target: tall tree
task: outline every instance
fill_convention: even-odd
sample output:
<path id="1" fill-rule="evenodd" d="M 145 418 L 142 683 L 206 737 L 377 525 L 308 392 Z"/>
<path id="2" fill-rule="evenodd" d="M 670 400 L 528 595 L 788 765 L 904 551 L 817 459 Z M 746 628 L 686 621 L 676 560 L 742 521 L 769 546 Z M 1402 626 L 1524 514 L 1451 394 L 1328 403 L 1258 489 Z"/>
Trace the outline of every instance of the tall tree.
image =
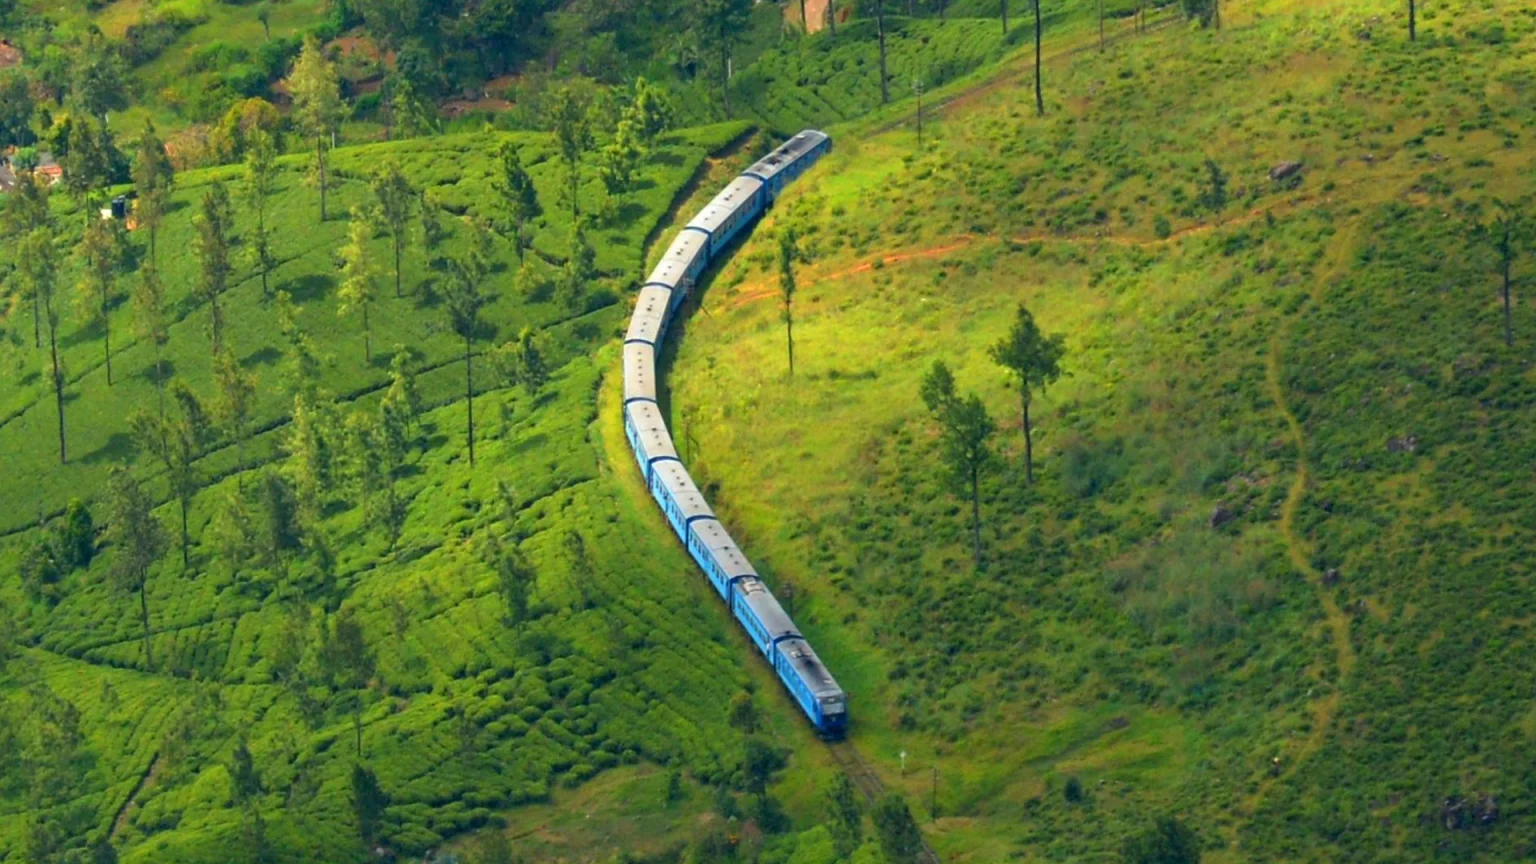
<path id="1" fill-rule="evenodd" d="M 56 260 L 52 234 L 48 228 L 42 227 L 33 230 L 23 242 L 18 260 L 19 275 L 42 312 L 42 316 L 47 326 L 51 367 L 51 381 L 55 396 L 60 464 L 67 462 L 65 415 L 65 399 L 66 375 L 59 349 L 60 319 L 57 298 L 58 265 Z"/>
<path id="2" fill-rule="evenodd" d="M 974 561 L 979 568 L 982 559 L 981 547 L 979 497 L 979 479 L 994 458 L 988 443 L 996 428 L 979 396 L 973 394 L 963 398 L 956 393 L 952 376 L 943 361 L 936 361 L 923 381 L 920 392 L 929 409 L 941 423 L 944 461 L 953 478 L 961 485 L 967 487 L 972 506 L 971 520 Z"/>
<path id="3" fill-rule="evenodd" d="M 1064 337 L 1060 334 L 1046 336 L 1041 333 L 1032 315 L 1024 305 L 1020 304 L 1016 312 L 1015 320 L 1008 334 L 990 348 L 989 354 L 995 362 L 1012 372 L 1019 387 L 1021 400 L 1022 430 L 1026 446 L 1026 482 L 1032 484 L 1032 434 L 1029 409 L 1034 391 L 1042 390 L 1061 376 L 1060 361 L 1065 352 Z"/>
<path id="4" fill-rule="evenodd" d="M 73 117 L 67 128 L 67 141 L 61 160 L 63 171 L 62 186 L 75 199 L 86 225 L 97 217 L 93 204 L 111 178 L 113 146 L 110 133 L 105 125 L 84 117 Z"/>
<path id="5" fill-rule="evenodd" d="M 451 264 L 446 286 L 445 307 L 449 328 L 463 340 L 466 377 L 466 405 L 468 421 L 467 437 L 470 465 L 475 463 L 474 436 L 473 344 L 478 335 L 480 311 L 490 299 L 480 288 L 489 271 L 489 261 L 476 249 L 486 247 L 488 233 L 481 222 L 471 221 L 470 230 L 478 239 L 471 239 L 469 251 L 455 259 Z"/>
<path id="6" fill-rule="evenodd" d="M 1002 32 L 1006 35 L 1008 31 L 1008 0 L 1001 0 L 1001 16 Z"/>
<path id="7" fill-rule="evenodd" d="M 1410 37 L 1410 41 L 1416 41 L 1416 4 L 1415 0 L 1408 0 L 1408 25 Z"/>
<path id="8" fill-rule="evenodd" d="M 831 826 L 835 844 L 840 855 L 846 858 L 863 843 L 863 810 L 858 793 L 847 774 L 839 773 L 834 776 L 832 785 L 827 793 L 827 809 L 833 820 Z"/>
<path id="9" fill-rule="evenodd" d="M 152 122 L 146 120 L 131 168 L 131 178 L 137 194 L 134 216 L 136 223 L 149 229 L 151 261 L 155 261 L 157 232 L 167 210 L 175 180 L 174 169 Z"/>
<path id="10" fill-rule="evenodd" d="M 530 588 L 536 582 L 536 575 L 528 561 L 515 544 L 506 545 L 493 533 L 488 535 L 486 554 L 497 576 L 497 588 L 504 605 L 503 622 L 507 627 L 517 627 L 527 618 L 529 609 L 528 598 Z"/>
<path id="11" fill-rule="evenodd" d="M 108 387 L 113 384 L 110 310 L 117 297 L 117 278 L 123 257 L 123 240 L 118 221 L 97 219 L 91 222 L 82 236 L 78 251 L 83 264 L 82 275 L 78 288 L 77 306 L 82 324 L 86 326 L 100 325 L 103 333 L 104 349 L 104 362 Z"/>
<path id="12" fill-rule="evenodd" d="M 566 167 L 566 193 L 574 221 L 580 218 L 579 196 L 581 159 L 593 145 L 592 123 L 588 100 L 569 84 L 556 88 L 550 108 L 550 114 L 562 161 Z"/>
<path id="13" fill-rule="evenodd" d="M 360 838 L 365 845 L 372 844 L 377 837 L 385 810 L 389 803 L 389 797 L 383 792 L 373 771 L 360 764 L 354 764 L 352 776 L 352 801 Z"/>
<path id="14" fill-rule="evenodd" d="M 248 435 L 248 429 L 256 391 L 256 377 L 244 369 L 231 351 L 224 349 L 214 357 L 214 376 L 217 389 L 213 407 L 214 418 L 235 444 L 237 453 L 237 484 L 242 493 L 244 488 L 244 449 Z"/>
<path id="15" fill-rule="evenodd" d="M 210 329 L 213 353 L 217 353 L 222 345 L 224 318 L 221 298 L 228 288 L 233 269 L 230 256 L 228 198 L 221 183 L 214 182 L 203 195 L 199 214 L 194 219 L 194 249 L 200 264 L 198 293 L 210 308 Z"/>
<path id="16" fill-rule="evenodd" d="M 780 235 L 778 249 L 779 286 L 783 304 L 782 315 L 786 329 L 789 376 L 793 378 L 794 366 L 793 315 L 792 301 L 796 290 L 794 263 L 798 255 L 796 234 L 793 228 L 786 228 Z"/>
<path id="17" fill-rule="evenodd" d="M 876 803 L 873 814 L 873 818 L 882 850 L 889 864 L 917 864 L 923 848 L 923 842 L 920 831 L 904 799 L 897 792 L 887 794 Z"/>
<path id="18" fill-rule="evenodd" d="M 634 121 L 639 132 L 642 145 L 647 151 L 655 146 L 657 139 L 671 127 L 675 117 L 675 111 L 665 88 L 651 83 L 644 77 L 638 77 L 634 84 L 632 100 L 624 115 Z"/>
<path id="19" fill-rule="evenodd" d="M 1126 864 L 1198 864 L 1201 858 L 1201 842 L 1196 834 L 1176 818 L 1168 817 L 1140 832 L 1127 838 L 1122 848 L 1122 861 Z"/>
<path id="20" fill-rule="evenodd" d="M 146 588 L 149 570 L 165 552 L 166 542 L 164 530 L 153 512 L 153 504 L 138 482 L 126 468 L 115 465 L 108 474 L 106 543 L 115 551 L 113 572 L 115 581 L 121 588 L 139 593 L 146 667 L 153 670 Z"/>
<path id="21" fill-rule="evenodd" d="M 35 230 L 52 226 L 51 212 L 48 205 L 48 189 L 29 171 L 22 171 L 17 174 L 17 185 L 6 197 L 3 224 L 4 233 L 14 238 L 19 246 L 24 246 L 26 238 Z M 25 296 L 30 299 L 34 329 L 34 347 L 41 348 L 41 298 L 24 277 L 21 286 Z"/>
<path id="22" fill-rule="evenodd" d="M 392 239 L 394 260 L 395 297 L 402 297 L 401 278 L 401 266 L 402 250 L 407 237 L 408 224 L 418 195 L 395 162 L 391 161 L 384 166 L 383 170 L 373 177 L 370 184 L 377 200 L 382 220 Z"/>
<path id="23" fill-rule="evenodd" d="M 526 325 L 520 332 L 516 341 L 507 343 L 496 352 L 496 364 L 508 383 L 519 385 L 530 395 L 537 395 L 549 378 L 549 370 L 540 343 L 539 333 Z"/>
<path id="24" fill-rule="evenodd" d="M 1040 8 L 1040 0 L 1033 0 L 1034 24 L 1034 85 L 1037 116 L 1043 116 L 1045 112 L 1043 99 L 1041 58 L 1042 32 L 1043 25 Z"/>
<path id="25" fill-rule="evenodd" d="M 338 292 L 338 316 L 343 317 L 360 313 L 363 331 L 366 363 L 372 364 L 370 309 L 377 296 L 377 273 L 367 249 L 367 243 L 373 232 L 372 222 L 359 208 L 353 207 L 348 233 L 349 241 L 341 250 L 342 266 L 342 279 Z"/>
<path id="26" fill-rule="evenodd" d="M 881 100 L 882 105 L 888 103 L 889 97 L 887 66 L 887 55 L 884 7 L 884 0 L 875 0 L 875 8 L 877 31 Z M 1006 0 L 1004 0 L 1004 9 L 1006 9 Z"/>
<path id="27" fill-rule="evenodd" d="M 598 174 L 608 195 L 608 202 L 616 211 L 617 205 L 633 188 L 637 171 L 645 152 L 637 122 L 626 113 L 618 122 L 610 142 L 604 146 L 598 155 Z"/>
<path id="28" fill-rule="evenodd" d="M 263 298 L 272 298 L 268 276 L 278 263 L 273 249 L 272 232 L 267 223 L 266 216 L 268 200 L 275 189 L 277 171 L 276 162 L 276 148 L 271 135 L 258 128 L 252 134 L 248 142 L 244 166 L 242 192 L 247 206 L 255 217 L 254 231 L 248 251 L 250 265 L 260 274 Z"/>
<path id="29" fill-rule="evenodd" d="M 0 151 L 13 147 L 24 147 L 32 145 L 36 140 L 31 124 L 35 107 L 28 78 L 19 68 L 0 71 Z"/>
<path id="30" fill-rule="evenodd" d="M 190 503 L 200 487 L 195 464 L 206 445 L 210 429 L 207 413 L 198 397 L 184 381 L 177 379 L 171 383 L 170 392 L 179 409 L 178 417 L 161 419 L 140 409 L 130 416 L 129 424 L 139 448 L 155 457 L 166 471 L 172 493 L 179 505 L 181 550 L 183 567 L 190 567 L 190 543 L 189 520 Z"/>
<path id="31" fill-rule="evenodd" d="M 589 285 L 596 277 L 595 252 L 580 221 L 572 225 L 569 256 L 561 269 L 557 292 L 560 303 L 571 314 L 576 315 L 585 312 Z"/>
<path id="32" fill-rule="evenodd" d="M 318 39 L 309 34 L 304 41 L 301 53 L 287 81 L 289 91 L 292 95 L 297 119 L 305 134 L 312 138 L 315 146 L 315 178 L 320 194 L 320 217 L 322 222 L 326 220 L 327 166 L 327 153 L 331 143 L 331 138 L 342 116 L 343 108 L 336 71 L 325 57 Z"/>
<path id="33" fill-rule="evenodd" d="M 711 44 L 717 53 L 724 112 L 728 117 L 731 113 L 729 87 L 732 57 L 735 46 L 747 29 L 753 0 L 695 0 L 694 19 L 703 43 Z"/>
<path id="34" fill-rule="evenodd" d="M 368 645 L 354 607 L 345 605 L 334 617 L 332 631 L 324 646 L 323 659 L 326 670 L 336 688 L 355 691 L 359 697 L 362 691 L 369 687 L 376 670 L 376 657 Z M 361 699 L 354 699 L 354 729 L 357 733 L 356 754 L 361 757 L 361 728 L 360 719 Z"/>
<path id="35" fill-rule="evenodd" d="M 521 262 L 526 248 L 528 223 L 542 215 L 536 189 L 521 160 L 518 147 L 510 140 L 504 139 L 497 144 L 496 154 L 500 171 L 494 182 L 495 188 L 502 198 L 503 208 L 512 227 L 515 250 Z"/>
<path id="36" fill-rule="evenodd" d="M 1507 346 L 1512 346 L 1512 297 L 1513 267 L 1521 247 L 1529 242 L 1529 224 L 1518 207 L 1499 199 L 1495 204 L 1495 211 L 1492 223 L 1486 229 L 1491 238 L 1494 250 L 1497 256 L 1501 278 L 1504 319 L 1504 337 Z"/>
<path id="37" fill-rule="evenodd" d="M 141 266 L 131 299 L 137 332 L 141 339 L 148 340 L 153 347 L 155 355 L 154 377 L 159 406 L 158 416 L 162 421 L 165 416 L 165 399 L 164 348 L 168 343 L 170 334 L 169 320 L 163 286 L 159 278 L 154 263 L 150 261 Z"/>

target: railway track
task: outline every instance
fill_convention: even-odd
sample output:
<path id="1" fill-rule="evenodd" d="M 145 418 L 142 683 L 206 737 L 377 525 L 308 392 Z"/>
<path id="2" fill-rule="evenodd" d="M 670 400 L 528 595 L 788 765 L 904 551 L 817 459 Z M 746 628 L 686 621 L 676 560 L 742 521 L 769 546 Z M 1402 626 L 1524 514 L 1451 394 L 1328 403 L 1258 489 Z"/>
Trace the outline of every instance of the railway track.
<path id="1" fill-rule="evenodd" d="M 850 741 L 827 742 L 828 749 L 834 761 L 864 797 L 871 807 L 887 793 L 884 785 L 877 774 Z M 924 839 L 918 858 L 922 864 L 940 864 L 940 859 Z"/>

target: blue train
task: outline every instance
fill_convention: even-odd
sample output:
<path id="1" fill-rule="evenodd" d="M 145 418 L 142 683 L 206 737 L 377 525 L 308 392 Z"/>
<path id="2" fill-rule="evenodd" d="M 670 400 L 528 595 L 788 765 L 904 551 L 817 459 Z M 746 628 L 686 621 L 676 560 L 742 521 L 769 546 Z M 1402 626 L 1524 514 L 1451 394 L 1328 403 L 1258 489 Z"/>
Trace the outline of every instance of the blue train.
<path id="1" fill-rule="evenodd" d="M 820 733 L 829 737 L 841 737 L 847 726 L 846 695 L 713 512 L 681 461 L 656 400 L 657 386 L 656 355 L 672 318 L 713 258 L 772 203 L 783 189 L 830 149 L 831 139 L 818 130 L 800 132 L 731 182 L 681 230 L 640 290 L 624 344 L 624 416 L 626 432 L 646 484 L 673 529 L 714 588 Z"/>

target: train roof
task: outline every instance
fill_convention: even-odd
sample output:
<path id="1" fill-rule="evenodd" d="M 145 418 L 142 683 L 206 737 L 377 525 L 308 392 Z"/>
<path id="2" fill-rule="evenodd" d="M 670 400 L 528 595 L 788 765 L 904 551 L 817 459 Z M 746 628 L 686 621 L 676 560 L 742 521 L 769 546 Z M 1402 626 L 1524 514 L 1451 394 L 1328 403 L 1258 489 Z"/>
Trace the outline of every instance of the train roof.
<path id="1" fill-rule="evenodd" d="M 639 398 L 656 400 L 655 351 L 651 345 L 643 343 L 626 343 L 624 347 L 624 402 Z"/>
<path id="2" fill-rule="evenodd" d="M 740 208 L 745 201 L 763 185 L 762 180 L 753 177 L 739 176 L 728 185 L 688 223 L 690 227 L 700 228 L 712 232 L 718 230 L 726 219 Z"/>
<path id="3" fill-rule="evenodd" d="M 771 639 L 800 635 L 794 623 L 765 584 L 758 578 L 753 577 L 740 580 L 736 583 L 736 590 L 744 596 L 744 601 L 753 611 L 768 633 Z"/>
<path id="4" fill-rule="evenodd" d="M 779 649 L 790 662 L 793 668 L 815 696 L 824 697 L 842 695 L 843 691 L 812 648 L 809 642 L 800 636 L 779 642 Z"/>
<path id="5" fill-rule="evenodd" d="M 818 130 L 805 130 L 797 134 L 747 169 L 745 173 L 768 179 L 779 172 L 801 155 L 829 139 L 826 134 Z"/>
<path id="6" fill-rule="evenodd" d="M 731 579 L 740 576 L 758 577 L 757 572 L 722 524 L 716 520 L 701 520 L 693 525 L 694 532 Z"/>
<path id="7" fill-rule="evenodd" d="M 685 522 L 698 517 L 715 517 L 713 512 L 682 463 L 674 461 L 655 462 L 653 470 L 681 511 Z"/>
<path id="8" fill-rule="evenodd" d="M 671 293 L 669 289 L 658 286 L 646 286 L 640 290 L 625 338 L 627 342 L 631 340 L 640 340 L 653 344 L 658 342 L 665 322 Z"/>
<path id="9" fill-rule="evenodd" d="M 702 253 L 707 239 L 705 235 L 697 231 L 684 230 L 679 233 L 649 276 L 646 284 L 658 284 L 675 287 Z"/>
<path id="10" fill-rule="evenodd" d="M 631 421 L 638 431 L 644 448 L 644 454 L 650 460 L 661 458 L 677 459 L 678 455 L 674 444 L 659 407 L 654 402 L 638 401 L 626 406 L 625 410 L 629 412 Z"/>

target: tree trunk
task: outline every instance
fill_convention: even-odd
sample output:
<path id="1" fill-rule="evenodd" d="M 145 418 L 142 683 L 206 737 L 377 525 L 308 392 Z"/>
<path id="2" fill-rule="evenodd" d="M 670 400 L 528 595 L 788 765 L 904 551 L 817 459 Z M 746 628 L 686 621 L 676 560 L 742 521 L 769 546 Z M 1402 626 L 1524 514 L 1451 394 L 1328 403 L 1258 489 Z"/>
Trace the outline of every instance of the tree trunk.
<path id="1" fill-rule="evenodd" d="M 41 314 L 40 310 L 41 302 L 35 287 L 32 293 L 32 301 L 34 324 L 34 336 L 35 348 L 41 349 Z"/>
<path id="2" fill-rule="evenodd" d="M 366 365 L 371 365 L 371 330 L 369 312 L 369 304 L 366 300 L 362 305 L 365 347 L 365 361 Z"/>
<path id="3" fill-rule="evenodd" d="M 1098 14 L 1099 36 L 1099 48 L 1100 52 L 1104 52 L 1105 46 L 1104 17 L 1103 12 L 1103 0 L 1098 0 Z"/>
<path id="4" fill-rule="evenodd" d="M 107 304 L 103 302 L 102 316 L 104 332 L 104 342 L 105 364 L 107 383 L 109 387 L 113 384 L 113 379 L 111 363 L 110 326 L 110 321 L 108 313 Z"/>
<path id="5" fill-rule="evenodd" d="M 147 573 L 142 571 L 139 575 L 142 625 L 143 625 L 143 636 L 147 671 L 153 671 L 153 665 L 151 653 L 150 627 L 149 612 L 147 606 Z"/>
<path id="6" fill-rule="evenodd" d="M 222 343 L 222 328 L 223 324 L 222 311 L 219 305 L 217 292 L 209 295 L 210 299 L 210 308 L 213 351 L 215 355 L 220 351 Z"/>
<path id="7" fill-rule="evenodd" d="M 835 0 L 828 0 L 826 10 L 826 15 L 830 37 L 835 39 L 836 33 L 836 21 Z"/>
<path id="8" fill-rule="evenodd" d="M 160 421 L 163 425 L 165 418 L 165 391 L 163 369 L 163 351 L 157 342 L 156 349 L 155 372 Z"/>
<path id="9" fill-rule="evenodd" d="M 889 100 L 887 66 L 886 37 L 884 25 L 883 0 L 876 0 L 877 31 L 879 47 L 879 64 L 882 105 L 886 104 Z"/>
<path id="10" fill-rule="evenodd" d="M 65 419 L 64 378 L 59 363 L 56 328 L 50 321 L 50 347 L 52 366 L 52 371 L 57 411 L 59 454 L 60 464 L 67 464 L 67 458 Z"/>
<path id="11" fill-rule="evenodd" d="M 181 520 L 181 549 L 184 569 L 189 568 L 189 549 L 190 541 L 188 523 L 189 500 L 184 494 L 179 497 Z"/>
<path id="12" fill-rule="evenodd" d="M 803 29 L 806 34 L 810 33 L 808 16 L 807 18 L 806 4 L 805 0 L 800 0 L 799 4 L 802 20 L 802 25 Z"/>
<path id="13" fill-rule="evenodd" d="M 727 34 L 721 33 L 721 62 L 723 103 L 725 115 L 729 119 L 731 112 L 729 94 L 730 62 L 729 38 Z"/>
<path id="14" fill-rule="evenodd" d="M 979 468 L 973 465 L 970 470 L 972 515 L 973 551 L 975 566 L 979 568 L 982 560 L 979 507 Z"/>
<path id="15" fill-rule="evenodd" d="M 473 390 L 472 379 L 472 353 L 470 340 L 466 337 L 466 351 L 465 355 L 466 365 L 466 389 L 468 420 L 468 433 L 467 437 L 470 463 L 471 467 L 475 466 L 474 435 Z"/>
<path id="16" fill-rule="evenodd" d="M 320 210 L 320 222 L 326 221 L 326 177 L 323 136 L 318 136 L 316 145 L 317 167 L 317 175 L 319 188 Z"/>
<path id="17" fill-rule="evenodd" d="M 356 753 L 360 759 L 362 754 L 361 745 L 362 721 L 361 719 L 362 703 L 360 694 L 357 694 L 354 713 L 354 729 L 355 733 Z"/>
<path id="18" fill-rule="evenodd" d="M 1502 280 L 1504 311 L 1505 339 L 1507 348 L 1512 346 L 1512 312 L 1511 289 L 1511 260 L 1507 255 L 1502 262 Z"/>
<path id="19" fill-rule="evenodd" d="M 1409 0 L 1409 27 L 1410 41 L 1416 41 L 1416 7 L 1415 0 Z"/>
<path id="20" fill-rule="evenodd" d="M 1034 0 L 1033 6 L 1035 22 L 1035 62 L 1034 66 L 1035 92 L 1037 112 L 1039 116 L 1044 116 L 1044 108 L 1041 75 L 1041 51 L 1042 25 L 1039 0 Z"/>
<path id="21" fill-rule="evenodd" d="M 792 327 L 792 313 L 787 312 L 786 317 L 786 324 L 789 376 L 793 379 L 794 369 L 794 347 Z"/>
<path id="22" fill-rule="evenodd" d="M 1007 0 L 1001 0 L 1001 20 L 1003 33 L 1006 35 L 1008 28 L 1008 11 Z"/>
<path id="23" fill-rule="evenodd" d="M 1022 398 L 1023 433 L 1026 447 L 1026 477 L 1027 485 L 1032 485 L 1033 481 L 1032 466 L 1032 439 L 1029 412 L 1029 399 L 1027 388 Z"/>
<path id="24" fill-rule="evenodd" d="M 394 236 L 395 291 L 397 299 L 402 296 L 401 283 L 401 243 L 400 230 L 395 230 Z"/>
<path id="25" fill-rule="evenodd" d="M 157 264 L 156 240 L 157 232 L 157 226 L 158 218 L 156 221 L 149 224 L 149 245 L 152 264 Z"/>

